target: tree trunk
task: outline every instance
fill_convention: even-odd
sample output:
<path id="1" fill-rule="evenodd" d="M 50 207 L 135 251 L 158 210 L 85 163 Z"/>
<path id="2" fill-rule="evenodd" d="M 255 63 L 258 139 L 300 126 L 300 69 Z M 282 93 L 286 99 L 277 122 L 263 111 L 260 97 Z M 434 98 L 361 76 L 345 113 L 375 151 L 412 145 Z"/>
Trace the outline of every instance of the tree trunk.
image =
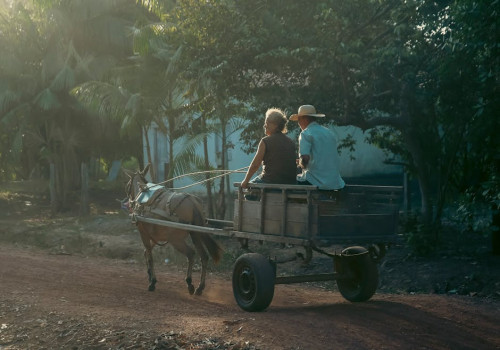
<path id="1" fill-rule="evenodd" d="M 421 212 L 423 224 L 430 226 L 432 223 L 433 212 L 432 207 L 430 178 L 431 176 L 427 170 L 427 166 L 423 157 L 421 148 L 418 145 L 418 138 L 414 136 L 410 130 L 405 136 L 409 150 L 413 159 L 413 164 L 415 168 L 420 190 L 421 200 Z"/>
<path id="2" fill-rule="evenodd" d="M 495 255 L 500 255 L 500 211 L 496 210 L 498 211 L 493 215 L 492 224 L 492 226 L 496 226 L 496 230 L 491 233 L 492 254 Z"/>
<path id="3" fill-rule="evenodd" d="M 207 192 L 207 205 L 208 217 L 215 218 L 214 211 L 213 198 L 212 194 L 211 185 L 211 181 L 206 181 L 205 184 Z M 206 136 L 203 137 L 204 156 L 205 166 L 205 170 L 209 170 L 210 168 L 208 153 L 208 141 Z M 202 126 L 203 130 L 206 130 L 206 125 L 204 116 L 201 117 Z M 205 176 L 206 180 L 210 178 L 210 174 L 208 172 Z"/>
<path id="4" fill-rule="evenodd" d="M 432 189 L 431 182 L 432 175 L 427 163 L 419 140 L 419 136 L 417 132 L 417 127 L 414 126 L 408 108 L 410 104 L 410 94 L 409 86 L 405 85 L 402 90 L 400 105 L 401 118 L 407 126 L 405 131 L 403 131 L 407 146 L 412 158 L 418 180 L 421 198 L 421 217 L 423 228 L 420 232 L 422 235 L 421 239 L 423 244 L 426 245 L 437 238 L 433 221 Z M 434 238 L 429 236 L 434 232 Z"/>
<path id="5" fill-rule="evenodd" d="M 225 217 L 226 206 L 225 189 L 225 176 L 220 177 L 219 191 L 217 213 L 217 219 L 224 219 Z M 222 143 L 221 148 L 221 167 L 224 169 L 226 162 L 226 140 L 225 125 L 222 125 L 221 142 Z"/>
<path id="6" fill-rule="evenodd" d="M 85 216 L 89 215 L 90 211 L 89 198 L 89 174 L 88 170 L 87 165 L 86 163 L 82 163 L 81 166 L 81 199 L 80 214 L 81 216 Z"/>
<path id="7" fill-rule="evenodd" d="M 60 199 L 61 197 L 62 207 L 63 211 L 69 209 L 68 196 L 71 186 L 71 171 L 68 159 L 67 159 L 64 154 L 60 157 L 62 158 L 61 162 L 61 166 L 59 169 L 59 178 L 61 181 L 61 194 Z"/>
<path id="8" fill-rule="evenodd" d="M 155 166 L 153 163 L 153 159 L 151 154 L 151 150 L 149 138 L 148 133 L 148 129 L 147 127 L 143 127 L 143 132 L 146 144 L 147 155 L 148 157 L 148 161 L 151 165 L 150 169 L 150 173 L 151 179 L 153 183 L 156 182 Z M 144 164 L 145 168 L 146 164 Z"/>
<path id="9" fill-rule="evenodd" d="M 167 168 L 168 166 L 168 173 L 166 168 L 165 173 L 166 180 L 170 180 L 173 176 L 173 172 L 174 166 L 173 162 L 174 154 L 173 150 L 174 142 L 173 132 L 169 133 L 168 141 L 169 145 L 169 156 L 168 163 L 166 167 Z M 166 187 L 170 188 L 174 188 L 174 183 L 173 181 L 169 181 L 166 183 Z"/>
<path id="10" fill-rule="evenodd" d="M 56 174 L 55 165 L 52 161 L 52 163 L 50 163 L 50 175 L 49 186 L 50 194 L 51 214 L 52 216 L 56 214 L 58 210 L 59 205 L 58 204 L 58 199 L 56 187 Z"/>
<path id="11" fill-rule="evenodd" d="M 408 146 L 413 159 L 414 164 L 419 185 L 421 200 L 420 216 L 419 221 L 421 225 L 415 228 L 414 236 L 412 244 L 417 251 L 424 254 L 434 250 L 436 244 L 439 238 L 440 224 L 440 219 L 434 216 L 433 195 L 434 194 L 432 185 L 433 171 L 427 164 L 423 155 L 423 150 L 419 147 L 415 147 L 417 139 L 409 136 Z"/>

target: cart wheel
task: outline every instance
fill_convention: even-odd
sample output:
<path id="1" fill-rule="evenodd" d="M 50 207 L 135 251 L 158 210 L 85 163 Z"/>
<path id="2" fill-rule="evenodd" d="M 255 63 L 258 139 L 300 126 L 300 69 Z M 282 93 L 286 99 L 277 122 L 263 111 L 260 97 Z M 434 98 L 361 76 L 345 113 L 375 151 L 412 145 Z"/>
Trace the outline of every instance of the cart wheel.
<path id="1" fill-rule="evenodd" d="M 274 296 L 275 270 L 271 262 L 266 258 L 260 254 L 254 253 L 247 253 L 239 257 L 236 261 L 234 266 L 232 279 L 233 293 L 237 303 L 244 311 L 261 311 L 266 309 L 270 304 Z"/>
<path id="2" fill-rule="evenodd" d="M 372 259 L 367 249 L 363 247 L 356 246 L 347 248 L 342 251 L 340 262 L 340 269 L 341 275 L 337 280 L 337 285 L 342 296 L 346 299 L 352 302 L 360 302 L 369 300 L 374 294 L 378 286 L 378 272 L 376 264 Z"/>

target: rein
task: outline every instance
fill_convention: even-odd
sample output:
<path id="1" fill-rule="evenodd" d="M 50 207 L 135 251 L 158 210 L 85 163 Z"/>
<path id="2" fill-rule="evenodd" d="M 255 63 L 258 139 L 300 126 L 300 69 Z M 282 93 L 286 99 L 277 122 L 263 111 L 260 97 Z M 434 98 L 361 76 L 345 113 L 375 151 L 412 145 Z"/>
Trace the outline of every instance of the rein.
<path id="1" fill-rule="evenodd" d="M 179 190 L 184 189 L 201 184 L 207 182 L 208 182 L 214 179 L 229 175 L 233 173 L 243 173 L 247 172 L 241 169 L 249 168 L 248 167 L 248 166 L 243 168 L 232 171 L 227 171 L 224 173 L 220 175 L 214 176 L 204 180 L 196 182 L 190 185 L 185 186 L 176 188 L 172 188 L 172 190 Z"/>
<path id="2" fill-rule="evenodd" d="M 154 186 L 159 185 L 163 185 L 167 183 L 171 182 L 177 179 L 188 176 L 201 175 L 199 174 L 213 173 L 222 172 L 223 174 L 210 177 L 210 178 L 202 180 L 186 186 L 175 188 L 169 188 L 169 190 L 181 190 L 207 182 L 225 176 L 235 173 L 245 173 L 249 166 L 247 166 L 234 170 L 225 170 L 227 169 L 222 170 L 216 169 L 218 170 L 211 170 L 195 172 L 190 173 L 181 175 L 158 183 L 153 184 Z M 147 186 L 142 187 L 140 192 L 135 199 L 134 202 L 136 201 L 138 196 L 143 192 L 149 189 L 151 187 Z"/>

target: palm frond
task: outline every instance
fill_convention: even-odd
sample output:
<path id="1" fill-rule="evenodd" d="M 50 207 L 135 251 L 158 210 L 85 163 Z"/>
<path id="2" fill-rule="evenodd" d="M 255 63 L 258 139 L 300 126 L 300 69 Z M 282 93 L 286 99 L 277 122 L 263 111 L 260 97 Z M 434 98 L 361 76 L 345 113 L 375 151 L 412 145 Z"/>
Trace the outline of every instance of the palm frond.
<path id="1" fill-rule="evenodd" d="M 18 94 L 11 90 L 6 86 L 0 90 L 0 113 L 4 113 L 3 112 L 8 110 L 13 104 L 19 100 L 19 98 Z"/>
<path id="2" fill-rule="evenodd" d="M 226 128 L 226 135 L 229 136 L 237 132 L 246 128 L 249 124 L 248 120 L 241 118 L 231 118 L 228 122 Z"/>
<path id="3" fill-rule="evenodd" d="M 97 113 L 102 117 L 108 117 L 111 119 L 120 119 L 125 112 L 125 105 L 126 105 L 130 95 L 127 90 L 119 86 L 108 83 L 96 81 L 90 81 L 79 86 L 72 90 L 72 94 L 87 108 Z"/>
<path id="4" fill-rule="evenodd" d="M 23 128 L 20 128 L 16 133 L 14 136 L 13 141 L 11 147 L 12 155 L 14 159 L 18 160 L 22 151 L 23 147 L 23 138 L 24 132 Z"/>
<path id="5" fill-rule="evenodd" d="M 176 0 L 136 0 L 137 3 L 143 7 L 148 11 L 153 14 L 160 19 L 164 17 L 164 14 L 169 12 L 176 4 Z"/>
<path id="6" fill-rule="evenodd" d="M 54 79 L 50 85 L 50 89 L 54 91 L 67 91 L 75 86 L 75 74 L 72 68 L 67 65 L 65 65 L 59 72 Z"/>
<path id="7" fill-rule="evenodd" d="M 136 116 L 139 112 L 141 108 L 142 104 L 142 98 L 140 94 L 138 93 L 131 94 L 124 108 L 124 109 L 131 112 L 132 116 Z"/>
<path id="8" fill-rule="evenodd" d="M 184 48 L 184 46 L 183 45 L 179 45 L 179 46 L 175 52 L 169 57 L 169 62 L 166 71 L 166 76 L 170 76 L 178 74 L 178 66 L 181 61 Z"/>
<path id="9" fill-rule="evenodd" d="M 204 163 L 204 159 L 201 155 L 197 154 L 197 150 L 198 150 L 203 141 L 203 138 L 207 136 L 207 134 L 201 133 L 190 138 L 184 137 L 176 140 L 175 144 L 181 144 L 181 151 L 176 154 L 173 160 L 172 164 L 173 166 L 170 171 L 169 177 L 181 175 L 196 170 L 200 169 L 200 165 Z M 175 150 L 178 147 L 174 147 Z"/>
<path id="10" fill-rule="evenodd" d="M 18 105 L 8 112 L 3 115 L 0 120 L 0 123 L 7 125 L 15 122 L 19 117 L 19 115 L 25 114 L 29 114 L 31 109 L 31 105 L 28 103 L 23 103 Z"/>
<path id="11" fill-rule="evenodd" d="M 156 37 L 156 33 L 151 25 L 150 25 L 139 28 L 135 27 L 132 29 L 133 34 L 133 52 L 141 56 L 145 56 L 149 54 L 150 50 L 150 43 L 153 38 Z"/>
<path id="12" fill-rule="evenodd" d="M 57 96 L 48 88 L 47 88 L 43 90 L 36 96 L 35 101 L 35 105 L 36 105 L 41 109 L 46 111 L 53 110 L 58 108 L 62 105 L 61 104 Z"/>

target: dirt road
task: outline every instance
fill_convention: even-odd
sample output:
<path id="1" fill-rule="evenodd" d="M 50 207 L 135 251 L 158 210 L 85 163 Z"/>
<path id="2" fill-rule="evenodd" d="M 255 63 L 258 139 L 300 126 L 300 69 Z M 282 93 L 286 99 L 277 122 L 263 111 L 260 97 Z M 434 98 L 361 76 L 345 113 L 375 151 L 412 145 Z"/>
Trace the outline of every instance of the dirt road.
<path id="1" fill-rule="evenodd" d="M 369 302 L 354 304 L 345 301 L 339 294 L 303 285 L 277 286 L 274 299 L 268 311 L 257 313 L 247 313 L 238 308 L 233 298 L 229 276 L 210 276 L 205 294 L 199 297 L 189 295 L 183 281 L 183 272 L 165 268 L 158 273 L 159 281 L 155 292 L 147 292 L 146 275 L 142 265 L 108 259 L 63 255 L 51 255 L 45 252 L 25 250 L 4 246 L 0 248 L 0 349 L 182 349 L 475 349 L 500 349 L 500 303 L 477 298 L 453 296 L 376 294 Z"/>

